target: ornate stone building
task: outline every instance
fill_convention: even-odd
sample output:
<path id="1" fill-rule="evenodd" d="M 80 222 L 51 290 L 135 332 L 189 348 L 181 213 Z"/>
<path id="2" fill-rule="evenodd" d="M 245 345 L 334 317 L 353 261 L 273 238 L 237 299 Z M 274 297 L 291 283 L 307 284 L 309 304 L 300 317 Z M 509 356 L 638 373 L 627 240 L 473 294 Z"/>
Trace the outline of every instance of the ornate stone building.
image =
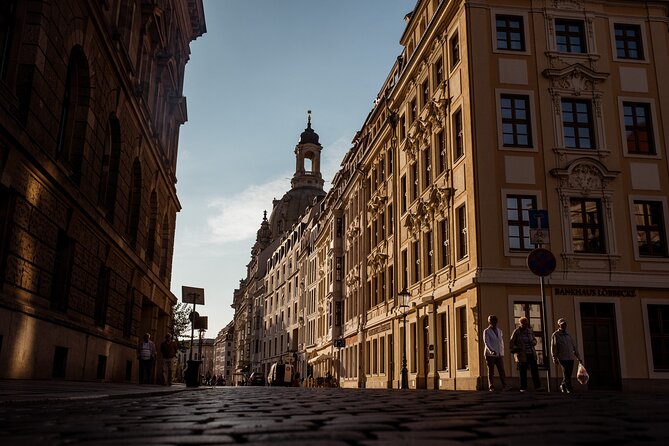
<path id="1" fill-rule="evenodd" d="M 374 106 L 356 136 L 327 195 L 300 234 L 309 254 L 301 252 L 297 278 L 304 277 L 304 301 L 298 300 L 298 314 L 304 314 L 306 325 L 298 325 L 298 354 L 308 359 L 301 371 L 338 376 L 342 387 L 398 387 L 405 351 L 410 388 L 457 389 L 487 388 L 482 336 L 488 314 L 496 314 L 507 341 L 520 316 L 528 317 L 535 333 L 543 379 L 558 372 L 547 358 L 547 339 L 559 318 L 566 318 L 590 373 L 592 389 L 646 389 L 669 384 L 669 280 L 669 202 L 669 165 L 667 153 L 669 88 L 660 80 L 669 67 L 669 1 L 506 0 L 502 1 L 420 0 L 406 18 L 406 29 L 400 40 L 403 51 L 384 82 Z M 528 270 L 527 257 L 540 244 L 556 257 L 556 269 L 542 281 Z M 545 211 L 548 221 L 541 239 L 531 229 L 530 211 Z M 508 353 L 504 362 L 514 384 L 519 376 Z M 402 288 L 409 292 L 409 306 L 400 306 L 396 295 Z"/>
<path id="2" fill-rule="evenodd" d="M 240 281 L 240 288 L 235 290 L 233 299 L 236 352 L 236 375 L 235 382 L 255 371 L 266 373 L 271 362 L 281 360 L 286 352 L 297 353 L 298 349 L 297 325 L 305 321 L 297 316 L 299 291 L 304 289 L 303 281 L 297 276 L 304 216 L 312 206 L 325 196 L 324 183 L 320 169 L 321 147 L 318 134 L 311 128 L 311 116 L 309 112 L 307 127 L 302 133 L 294 151 L 296 164 L 290 190 L 279 200 L 274 200 L 269 220 L 264 216 L 251 253 L 251 260 L 247 266 L 247 276 Z M 285 357 L 297 361 L 297 355 L 289 354 Z"/>
<path id="3" fill-rule="evenodd" d="M 190 54 L 189 43 L 206 32 L 202 0 L 64 0 L 56 2 L 7 0 L 0 7 L 0 191 L 0 378 L 136 381 L 135 345 L 146 331 L 159 343 L 169 327 L 175 298 L 170 289 L 175 220 L 181 207 L 174 188 L 179 128 L 188 118 L 183 93 L 184 70 Z"/>

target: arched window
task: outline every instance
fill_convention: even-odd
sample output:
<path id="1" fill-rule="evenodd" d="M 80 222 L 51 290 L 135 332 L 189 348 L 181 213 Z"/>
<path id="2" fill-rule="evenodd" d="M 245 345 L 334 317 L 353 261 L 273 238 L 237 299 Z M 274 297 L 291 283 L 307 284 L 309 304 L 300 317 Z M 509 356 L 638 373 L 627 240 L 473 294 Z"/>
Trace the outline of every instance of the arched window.
<path id="1" fill-rule="evenodd" d="M 71 50 L 62 105 L 56 151 L 56 156 L 70 171 L 73 180 L 78 184 L 80 183 L 87 124 L 87 118 L 90 95 L 90 80 L 88 62 L 81 46 L 76 46 Z"/>
<path id="2" fill-rule="evenodd" d="M 135 158 L 132 169 L 131 185 L 130 189 L 128 210 L 129 208 L 129 217 L 126 232 L 131 245 L 134 249 L 137 243 L 139 224 L 141 204 L 142 176 L 140 160 Z"/>
<path id="3" fill-rule="evenodd" d="M 16 16 L 15 17 L 16 7 L 16 0 L 10 0 L 8 1 L 3 1 L 0 7 L 0 78 L 5 79 L 7 72 L 7 68 L 9 61 L 9 57 L 12 37 L 14 33 Z"/>
<path id="4" fill-rule="evenodd" d="M 160 278 L 167 278 L 167 275 L 169 267 L 168 263 L 170 242 L 171 238 L 170 233 L 170 226 L 167 211 L 163 217 L 161 232 L 161 248 L 160 271 Z"/>
<path id="5" fill-rule="evenodd" d="M 117 117 L 112 115 L 108 122 L 107 131 L 101 165 L 99 190 L 98 197 L 98 204 L 105 212 L 105 216 L 110 223 L 113 223 L 115 205 L 117 193 L 118 174 L 121 150 L 121 140 L 120 125 Z"/>
<path id="6" fill-rule="evenodd" d="M 158 206 L 157 199 L 157 195 L 154 189 L 151 194 L 150 201 L 150 216 L 148 236 L 148 243 L 146 259 L 147 265 L 153 263 L 155 255 L 155 251 L 156 233 Z"/>

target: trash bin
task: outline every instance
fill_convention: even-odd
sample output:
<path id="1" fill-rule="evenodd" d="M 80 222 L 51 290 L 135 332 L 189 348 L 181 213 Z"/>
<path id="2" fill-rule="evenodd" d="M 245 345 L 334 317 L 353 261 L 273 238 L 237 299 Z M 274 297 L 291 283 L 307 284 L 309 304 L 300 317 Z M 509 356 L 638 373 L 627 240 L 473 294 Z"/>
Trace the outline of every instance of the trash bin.
<path id="1" fill-rule="evenodd" d="M 199 387 L 200 383 L 199 369 L 202 361 L 196 360 L 187 360 L 187 367 L 184 373 L 184 377 L 185 381 L 187 387 Z"/>

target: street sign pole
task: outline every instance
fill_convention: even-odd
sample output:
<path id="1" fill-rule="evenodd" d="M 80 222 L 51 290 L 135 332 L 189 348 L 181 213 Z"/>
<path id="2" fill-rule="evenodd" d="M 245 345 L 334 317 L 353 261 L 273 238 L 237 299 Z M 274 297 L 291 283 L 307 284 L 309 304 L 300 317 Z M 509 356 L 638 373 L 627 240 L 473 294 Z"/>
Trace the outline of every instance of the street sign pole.
<path id="1" fill-rule="evenodd" d="M 550 393 L 550 381 L 551 377 L 550 372 L 550 361 L 548 361 L 548 352 L 549 346 L 548 339 L 546 307 L 546 297 L 544 287 L 544 277 L 551 274 L 555 270 L 556 264 L 556 260 L 552 252 L 546 249 L 538 247 L 529 254 L 527 260 L 528 267 L 531 272 L 540 277 L 541 307 L 542 333 L 543 341 L 544 358 L 543 358 L 547 373 L 547 389 Z"/>

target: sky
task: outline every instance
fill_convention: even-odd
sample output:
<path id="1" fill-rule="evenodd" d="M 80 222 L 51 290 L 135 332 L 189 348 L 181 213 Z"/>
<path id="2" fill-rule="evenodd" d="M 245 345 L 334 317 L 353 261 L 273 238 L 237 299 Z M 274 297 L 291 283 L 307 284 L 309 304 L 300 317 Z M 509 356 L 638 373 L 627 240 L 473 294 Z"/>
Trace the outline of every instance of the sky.
<path id="1" fill-rule="evenodd" d="M 195 308 L 200 315 L 209 317 L 205 337 L 212 338 L 233 319 L 233 293 L 245 275 L 251 249 L 265 211 L 271 214 L 273 198 L 280 199 L 289 188 L 295 168 L 294 149 L 307 122 L 307 111 L 312 110 L 312 127 L 319 135 L 323 148 L 321 169 L 327 190 L 356 132 L 360 129 L 401 49 L 399 41 L 405 27 L 404 17 L 417 3 L 412 0 L 203 0 L 207 32 L 191 44 L 191 55 L 185 71 L 184 94 L 187 99 L 188 121 L 181 127 L 177 168 L 177 192 L 182 208 L 177 217 L 171 290 L 181 300 L 181 286 L 205 288 L 205 305 Z"/>

